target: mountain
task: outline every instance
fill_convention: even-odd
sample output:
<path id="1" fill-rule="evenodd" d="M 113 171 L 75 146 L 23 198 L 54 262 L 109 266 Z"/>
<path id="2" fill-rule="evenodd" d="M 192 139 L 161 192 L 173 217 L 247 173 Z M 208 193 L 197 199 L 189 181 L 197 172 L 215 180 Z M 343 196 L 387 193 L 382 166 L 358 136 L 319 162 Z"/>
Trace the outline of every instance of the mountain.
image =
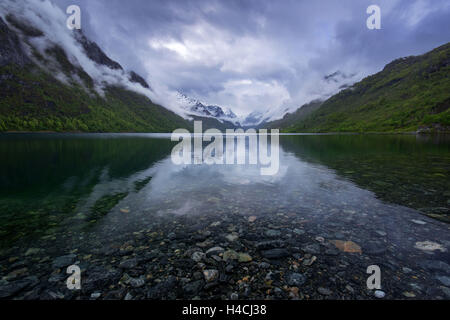
<path id="1" fill-rule="evenodd" d="M 295 116 L 288 114 L 287 119 L 278 123 L 285 132 L 405 132 L 418 130 L 423 131 L 450 131 L 450 42 L 425 54 L 398 59 L 390 63 L 380 72 L 368 77 L 357 83 L 341 91 L 318 106 L 305 110 L 310 112 L 302 112 L 303 107 L 297 111 Z M 271 122 L 268 126 L 276 126 L 277 122 Z"/>
<path id="2" fill-rule="evenodd" d="M 213 118 L 217 119 L 220 122 L 229 122 L 237 124 L 238 119 L 236 115 L 230 109 L 226 109 L 222 107 L 215 105 L 206 105 L 198 100 L 189 97 L 182 93 L 178 92 L 178 102 L 190 117 L 191 116 Z"/>
<path id="3" fill-rule="evenodd" d="M 271 117 L 266 116 L 264 112 L 255 111 L 246 116 L 246 117 L 242 122 L 242 126 L 245 127 L 255 127 L 264 125 L 269 119 Z"/>
<path id="4" fill-rule="evenodd" d="M 292 113 L 288 113 L 281 119 L 265 123 L 265 127 L 269 129 L 275 129 L 291 127 L 308 115 L 316 110 L 322 105 L 323 101 L 316 100 L 304 105 Z"/>
<path id="5" fill-rule="evenodd" d="M 152 91 L 149 84 L 135 71 L 125 71 L 119 63 L 109 58 L 96 43 L 91 41 L 80 31 L 63 30 L 65 25 L 50 35 L 44 25 L 35 25 L 24 16 L 20 15 L 21 11 L 5 13 L 0 11 L 0 131 L 75 131 L 98 132 L 170 132 L 178 128 L 191 128 L 193 124 L 171 111 L 152 102 L 149 97 Z M 65 41 L 56 41 L 58 36 Z M 21 6 L 20 1 L 14 5 Z M 38 14 L 43 17 L 43 13 Z"/>

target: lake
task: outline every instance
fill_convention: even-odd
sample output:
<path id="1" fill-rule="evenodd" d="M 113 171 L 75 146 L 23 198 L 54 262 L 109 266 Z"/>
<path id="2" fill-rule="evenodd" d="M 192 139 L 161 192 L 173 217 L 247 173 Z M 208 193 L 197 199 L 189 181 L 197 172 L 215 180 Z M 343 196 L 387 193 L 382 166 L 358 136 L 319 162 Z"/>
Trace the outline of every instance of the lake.
<path id="1" fill-rule="evenodd" d="M 367 267 L 375 265 L 381 269 L 381 290 L 387 299 L 450 299 L 450 214 L 450 136 L 384 135 L 280 135 L 279 172 L 272 176 L 263 176 L 256 165 L 174 165 L 170 155 L 175 144 L 167 134 L 2 134 L 0 140 L 0 298 L 37 299 L 173 299 L 181 298 L 228 299 L 375 299 L 374 290 L 367 287 Z M 78 265 L 81 271 L 81 290 L 68 290 L 66 284 L 68 265 Z"/>

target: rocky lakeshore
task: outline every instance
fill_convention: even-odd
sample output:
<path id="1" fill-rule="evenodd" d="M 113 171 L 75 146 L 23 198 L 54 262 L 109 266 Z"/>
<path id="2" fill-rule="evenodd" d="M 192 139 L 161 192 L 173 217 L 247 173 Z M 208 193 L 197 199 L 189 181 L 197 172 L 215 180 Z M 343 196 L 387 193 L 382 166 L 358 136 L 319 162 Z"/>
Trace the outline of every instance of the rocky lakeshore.
<path id="1" fill-rule="evenodd" d="M 0 297 L 4 299 L 126 299 L 301 299 L 450 299 L 450 279 L 448 225 L 420 216 L 411 210 L 407 220 L 403 220 L 400 233 L 406 233 L 405 241 L 397 242 L 400 236 L 394 221 L 389 221 L 390 228 L 374 229 L 374 222 L 392 213 L 367 216 L 365 223 L 353 221 L 355 212 L 336 211 L 329 213 L 325 224 L 313 224 L 309 217 L 287 212 L 264 216 L 231 214 L 208 215 L 195 218 L 188 216 L 166 216 L 148 217 L 146 229 L 112 236 L 115 229 L 103 229 L 101 233 L 110 234 L 110 238 L 88 233 L 59 235 L 62 241 L 72 246 L 63 248 L 52 247 L 56 238 L 48 237 L 29 248 L 11 248 L 1 262 Z M 66 286 L 66 267 L 74 264 L 81 267 L 81 290 L 68 290 Z M 366 272 L 368 265 L 378 265 L 382 272 L 382 289 L 377 291 L 367 289 L 366 281 L 369 276 Z M 117 209 L 116 215 L 126 215 L 129 209 Z M 83 239 L 83 246 L 74 246 L 77 240 Z M 434 240 L 439 235 L 444 235 L 445 241 Z"/>

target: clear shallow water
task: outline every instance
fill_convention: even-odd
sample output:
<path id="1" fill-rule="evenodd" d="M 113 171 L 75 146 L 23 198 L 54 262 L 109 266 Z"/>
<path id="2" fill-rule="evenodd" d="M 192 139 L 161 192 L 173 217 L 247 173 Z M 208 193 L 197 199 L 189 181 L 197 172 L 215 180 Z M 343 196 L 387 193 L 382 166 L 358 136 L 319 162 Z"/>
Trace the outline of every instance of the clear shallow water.
<path id="1" fill-rule="evenodd" d="M 76 293 L 64 291 L 64 279 L 54 262 L 57 257 L 72 254 L 89 278 L 101 268 L 103 273 L 111 273 L 106 282 L 89 286 L 82 294 L 86 297 L 95 290 L 105 291 L 106 284 L 116 286 L 138 298 L 153 297 L 147 292 L 172 275 L 185 281 L 175 287 L 182 291 L 168 298 L 184 297 L 221 298 L 234 291 L 248 298 L 315 298 L 328 297 L 315 291 L 319 287 L 329 287 L 333 293 L 329 297 L 360 298 L 372 297 L 365 287 L 365 269 L 372 264 L 381 265 L 386 279 L 383 289 L 393 297 L 446 298 L 450 240 L 448 218 L 450 195 L 450 140 L 446 137 L 330 135 L 280 136 L 280 170 L 276 176 L 261 176 L 257 166 L 219 165 L 175 166 L 169 157 L 173 144 L 165 135 L 120 135 L 108 134 L 76 135 L 43 135 L 5 135 L 0 137 L 0 206 L 1 276 L 5 286 L 37 274 L 37 280 L 13 294 L 22 297 L 54 297 L 49 292 L 71 298 Z M 226 272 L 227 262 L 207 258 L 198 265 L 189 258 L 195 250 L 205 251 L 214 246 L 248 253 L 254 262 L 236 265 L 237 270 Z M 214 286 L 191 294 L 183 286 L 197 280 L 194 273 L 206 268 L 216 269 L 230 278 Z M 276 287 L 291 286 L 284 275 L 296 271 L 308 279 L 299 294 Z M 118 283 L 125 274 L 145 278 L 145 285 L 137 288 Z M 361 248 L 355 253 L 343 252 L 334 244 L 336 240 L 351 241 Z M 235 283 L 251 271 L 261 276 L 248 284 L 249 290 Z M 127 271 L 119 263 L 135 258 L 142 262 Z M 441 247 L 426 251 L 416 247 L 425 240 Z M 285 249 L 285 256 L 268 258 L 266 250 Z M 268 271 L 282 273 L 267 289 Z M 269 262 L 269 271 L 260 267 L 261 262 Z M 303 264 L 314 256 L 316 262 Z"/>

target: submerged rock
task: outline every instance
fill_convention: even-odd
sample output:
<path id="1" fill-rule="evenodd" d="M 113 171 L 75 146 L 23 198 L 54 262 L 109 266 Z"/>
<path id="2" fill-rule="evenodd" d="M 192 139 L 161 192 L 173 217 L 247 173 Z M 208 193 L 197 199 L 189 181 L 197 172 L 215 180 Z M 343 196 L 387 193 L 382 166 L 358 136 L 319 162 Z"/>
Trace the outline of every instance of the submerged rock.
<path id="1" fill-rule="evenodd" d="M 211 269 L 209 270 L 205 270 L 203 271 L 204 277 L 207 282 L 212 282 L 216 280 L 219 276 L 219 271 L 215 269 Z"/>
<path id="2" fill-rule="evenodd" d="M 53 260 L 53 264 L 52 264 L 54 268 L 61 268 L 66 267 L 71 265 L 75 262 L 76 256 L 75 254 L 68 254 L 70 255 L 61 256 Z"/>
<path id="3" fill-rule="evenodd" d="M 287 257 L 290 255 L 289 251 L 285 249 L 281 248 L 275 248 L 277 249 L 273 249 L 262 251 L 261 253 L 263 257 L 270 259 L 275 259 Z"/>
<path id="4" fill-rule="evenodd" d="M 307 277 L 302 274 L 298 273 L 291 273 L 286 276 L 286 281 L 289 286 L 293 286 L 297 287 L 302 286 L 305 282 Z"/>

